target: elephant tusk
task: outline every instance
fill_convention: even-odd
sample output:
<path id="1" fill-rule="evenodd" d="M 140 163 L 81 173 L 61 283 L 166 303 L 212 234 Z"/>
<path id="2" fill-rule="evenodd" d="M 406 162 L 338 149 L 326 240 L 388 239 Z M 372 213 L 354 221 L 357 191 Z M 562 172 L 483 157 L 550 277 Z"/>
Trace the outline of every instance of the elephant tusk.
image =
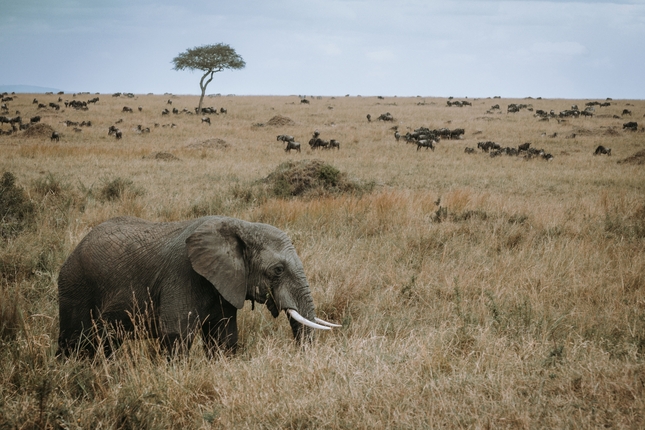
<path id="1" fill-rule="evenodd" d="M 302 316 L 296 311 L 293 309 L 287 309 L 286 312 L 287 314 L 300 323 L 309 327 L 318 329 L 327 330 L 331 330 L 331 328 L 323 325 L 317 324 L 308 320 Z"/>
<path id="2" fill-rule="evenodd" d="M 325 325 L 331 327 L 342 327 L 342 325 L 340 325 L 332 323 L 326 321 L 316 317 L 315 319 L 314 319 L 316 323 L 323 325 Z"/>

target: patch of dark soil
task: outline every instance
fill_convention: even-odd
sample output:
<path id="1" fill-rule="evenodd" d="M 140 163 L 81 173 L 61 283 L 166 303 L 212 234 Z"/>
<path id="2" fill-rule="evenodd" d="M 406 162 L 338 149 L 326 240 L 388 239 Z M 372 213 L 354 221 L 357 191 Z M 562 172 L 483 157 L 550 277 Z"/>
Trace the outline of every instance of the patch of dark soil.
<path id="1" fill-rule="evenodd" d="M 589 129 L 581 127 L 578 127 L 574 128 L 573 133 L 576 137 L 587 136 L 592 136 L 597 133 Z"/>
<path id="2" fill-rule="evenodd" d="M 361 193 L 370 191 L 374 188 L 374 183 L 363 184 L 356 180 L 349 179 L 346 173 L 340 171 L 335 167 L 320 160 L 303 160 L 298 162 L 290 161 L 281 164 L 262 181 L 270 186 L 269 187 L 273 194 L 279 197 L 312 196 L 318 196 L 328 194 L 353 193 Z"/>
<path id="3" fill-rule="evenodd" d="M 188 149 L 226 149 L 231 146 L 225 140 L 218 138 L 213 138 L 200 142 L 191 143 L 185 147 Z"/>
<path id="4" fill-rule="evenodd" d="M 645 150 L 642 150 L 624 159 L 618 161 L 618 164 L 626 164 L 641 165 L 645 164 Z"/>
<path id="5" fill-rule="evenodd" d="M 603 133 L 604 135 L 609 136 L 617 136 L 621 134 L 615 127 L 609 127 L 611 128 L 607 128 Z"/>
<path id="6" fill-rule="evenodd" d="M 269 125 L 274 126 L 292 126 L 297 124 L 291 119 L 283 116 L 278 115 L 273 117 L 265 124 Z"/>
<path id="7" fill-rule="evenodd" d="M 170 153 L 166 152 L 157 152 L 143 158 L 150 159 L 160 160 L 167 161 L 175 161 L 180 160 L 179 158 Z"/>

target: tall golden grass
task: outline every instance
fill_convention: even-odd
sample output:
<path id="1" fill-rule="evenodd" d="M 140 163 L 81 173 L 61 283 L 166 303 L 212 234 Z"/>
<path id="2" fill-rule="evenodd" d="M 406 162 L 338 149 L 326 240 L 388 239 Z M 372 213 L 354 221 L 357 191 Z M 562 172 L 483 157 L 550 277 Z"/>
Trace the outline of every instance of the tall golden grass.
<path id="1" fill-rule="evenodd" d="M 0 137 L 0 173 L 11 172 L 35 208 L 27 228 L 0 241 L 0 428 L 584 428 L 601 427 L 642 428 L 645 424 L 645 182 L 644 165 L 616 162 L 645 149 L 642 127 L 645 101 L 615 100 L 591 117 L 541 122 L 527 109 L 511 115 L 504 111 L 509 103 L 526 103 L 537 109 L 561 111 L 586 100 L 475 99 L 472 106 L 450 108 L 442 98 L 324 97 L 302 105 L 298 96 L 270 97 L 232 96 L 207 98 L 204 105 L 228 109 L 227 115 L 211 115 L 212 126 L 202 123 L 198 114 L 160 115 L 163 108 L 195 109 L 197 96 L 139 95 L 134 98 L 103 96 L 86 111 L 38 109 L 31 99 L 57 102 L 58 95 L 18 95 L 9 105 L 11 117 L 17 109 L 25 119 L 37 114 L 62 137 L 53 143 L 46 134 L 26 137 L 25 132 Z M 318 313 L 344 327 L 318 336 L 313 344 L 301 350 L 294 342 L 284 315 L 274 320 L 266 310 L 245 308 L 240 313 L 241 348 L 236 356 L 209 360 L 197 346 L 186 359 L 168 361 L 155 353 L 155 343 L 129 341 L 113 359 L 61 360 L 54 357 L 58 332 L 57 273 L 64 259 L 93 226 L 116 215 L 133 215 L 160 222 L 206 215 L 221 214 L 275 225 L 289 233 L 306 268 Z M 286 160 L 321 159 L 355 180 L 374 185 L 365 193 L 318 193 L 313 196 L 278 198 L 261 181 Z M 418 127 L 466 129 L 463 140 L 440 140 L 434 153 L 394 139 L 393 125 L 403 134 Z M 527 142 L 554 155 L 553 161 L 463 152 L 488 139 L 512 147 Z M 306 143 L 317 128 L 324 139 L 338 139 L 340 151 L 312 151 Z M 294 135 L 304 151 L 287 153 L 277 134 Z M 292 119 L 296 125 L 274 126 L 266 124 L 277 115 Z M 108 127 L 121 120 L 122 140 L 107 135 Z M 612 148 L 612 157 L 592 155 L 598 144 Z M 641 131 L 623 132 L 622 123 L 637 120 Z M 92 121 L 92 127 L 65 127 L 64 121 Z M 395 117 L 394 124 L 374 120 L 387 111 Z M 94 94 L 65 95 L 63 99 L 89 100 Z M 152 129 L 149 134 L 136 133 L 137 124 Z M 486 113 L 496 103 L 503 112 Z M 625 107 L 633 112 L 631 117 L 620 115 Z"/>

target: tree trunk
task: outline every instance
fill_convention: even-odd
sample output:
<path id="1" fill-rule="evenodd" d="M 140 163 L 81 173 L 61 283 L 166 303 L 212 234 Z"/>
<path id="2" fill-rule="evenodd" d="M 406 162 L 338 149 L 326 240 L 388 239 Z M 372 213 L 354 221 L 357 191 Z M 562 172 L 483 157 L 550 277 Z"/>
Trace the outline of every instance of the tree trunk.
<path id="1" fill-rule="evenodd" d="M 214 72 L 216 72 L 212 70 L 208 70 L 202 77 L 200 81 L 201 96 L 200 97 L 197 113 L 199 115 L 201 115 L 203 101 L 208 84 L 212 81 Z M 205 82 L 204 83 L 204 79 L 210 74 L 210 78 Z"/>

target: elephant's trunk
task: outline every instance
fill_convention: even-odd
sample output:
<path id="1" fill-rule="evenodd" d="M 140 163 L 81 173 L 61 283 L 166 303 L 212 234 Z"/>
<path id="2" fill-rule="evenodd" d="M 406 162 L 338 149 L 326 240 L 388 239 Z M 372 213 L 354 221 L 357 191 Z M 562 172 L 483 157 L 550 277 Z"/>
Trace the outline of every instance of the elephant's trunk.
<path id="1" fill-rule="evenodd" d="M 313 300 L 308 286 L 305 286 L 297 291 L 297 296 L 293 298 L 297 305 L 297 309 L 285 309 L 291 326 L 294 337 L 299 343 L 309 342 L 313 341 L 314 328 L 318 328 L 314 322 L 316 317 L 314 307 Z M 309 322 L 307 325 L 303 324 L 303 319 Z"/>

